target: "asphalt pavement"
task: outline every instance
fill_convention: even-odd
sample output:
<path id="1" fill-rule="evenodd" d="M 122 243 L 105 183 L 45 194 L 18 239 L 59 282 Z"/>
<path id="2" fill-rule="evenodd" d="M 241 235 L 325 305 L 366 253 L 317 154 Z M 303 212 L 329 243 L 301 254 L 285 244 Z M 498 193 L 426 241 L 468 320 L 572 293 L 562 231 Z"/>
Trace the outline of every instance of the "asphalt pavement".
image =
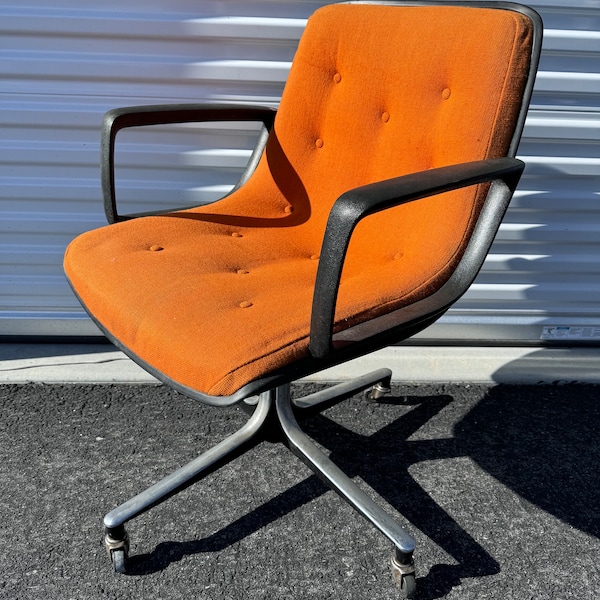
<path id="1" fill-rule="evenodd" d="M 293 599 L 397 599 L 389 569 L 390 543 L 323 484 L 283 446 L 266 442 L 212 475 L 128 524 L 132 554 L 127 575 L 114 574 L 102 543 L 102 517 L 110 509 L 221 440 L 248 418 L 241 409 L 211 409 L 157 384 L 8 384 L 0 385 L 0 598 L 21 599 Z M 420 598 L 483 599 L 596 599 L 600 591 L 600 385 L 446 385 L 424 384 L 394 387 L 393 394 L 376 405 L 354 397 L 306 423 L 307 431 L 359 485 L 366 485 L 417 539 L 416 562 Z M 307 383 L 293 388 L 300 395 L 309 387 Z"/>

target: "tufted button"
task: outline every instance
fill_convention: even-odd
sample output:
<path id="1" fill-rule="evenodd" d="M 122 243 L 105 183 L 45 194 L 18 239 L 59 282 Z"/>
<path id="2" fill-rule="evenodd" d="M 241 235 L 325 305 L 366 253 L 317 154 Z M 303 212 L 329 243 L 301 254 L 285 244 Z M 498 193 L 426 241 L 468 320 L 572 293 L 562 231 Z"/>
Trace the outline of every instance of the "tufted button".
<path id="1" fill-rule="evenodd" d="M 319 149 L 323 147 L 324 143 L 322 139 L 321 138 L 317 138 L 315 142 L 315 147 Z"/>
<path id="2" fill-rule="evenodd" d="M 238 269 L 237 272 L 237 274 L 242 275 L 249 274 L 249 271 L 245 269 Z"/>
<path id="3" fill-rule="evenodd" d="M 333 81 L 336 83 L 340 83 L 342 78 L 340 73 L 338 72 L 336 72 L 333 77 Z"/>
<path id="4" fill-rule="evenodd" d="M 385 123 L 389 122 L 390 118 L 390 114 L 387 112 L 383 112 L 381 116 L 381 120 Z"/>
<path id="5" fill-rule="evenodd" d="M 444 88 L 446 89 L 443 89 L 441 94 L 443 99 L 448 100 L 451 94 L 451 90 L 448 88 Z"/>
<path id="6" fill-rule="evenodd" d="M 394 255 L 394 260 L 398 260 L 402 259 L 404 255 L 403 254 L 402 252 L 399 252 Z"/>
<path id="7" fill-rule="evenodd" d="M 289 205 L 284 207 L 284 212 L 288 214 L 290 214 L 294 212 L 294 210 L 293 206 Z"/>
<path id="8" fill-rule="evenodd" d="M 310 256 L 310 259 L 313 260 L 318 260 L 320 259 L 320 255 L 318 254 L 314 254 Z"/>
<path id="9" fill-rule="evenodd" d="M 153 252 L 158 252 L 164 250 L 164 249 L 162 246 L 158 245 L 153 245 L 149 247 L 149 250 Z"/>
<path id="10" fill-rule="evenodd" d="M 252 306 L 253 305 L 251 302 L 247 301 L 244 301 L 239 304 L 240 308 L 248 308 Z"/>
<path id="11" fill-rule="evenodd" d="M 244 236 L 241 233 L 237 232 L 233 232 L 231 235 L 232 237 L 237 238 L 241 238 Z"/>

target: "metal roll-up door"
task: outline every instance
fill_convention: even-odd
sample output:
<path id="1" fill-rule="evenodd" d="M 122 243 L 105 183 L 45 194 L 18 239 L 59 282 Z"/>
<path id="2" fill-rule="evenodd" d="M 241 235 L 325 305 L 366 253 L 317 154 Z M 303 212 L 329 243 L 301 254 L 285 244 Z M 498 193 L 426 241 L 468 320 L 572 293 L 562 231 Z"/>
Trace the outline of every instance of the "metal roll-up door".
<path id="1" fill-rule="evenodd" d="M 99 178 L 99 128 L 103 112 L 115 106 L 169 102 L 247 102 L 276 105 L 307 16 L 325 2 L 309 1 L 194 1 L 190 0 L 81 3 L 70 0 L 56 0 L 50 7 L 24 0 L 17 6 L 0 6 L 0 120 L 3 132 L 0 145 L 0 335 L 98 335 L 72 295 L 62 273 L 62 256 L 67 243 L 80 232 L 104 224 Z M 546 32 L 540 71 L 519 154 L 529 165 L 484 269 L 465 297 L 438 323 L 419 336 L 425 342 L 477 343 L 486 342 L 518 343 L 600 341 L 600 1 L 530 1 L 544 17 Z M 212 201 L 233 186 L 251 150 L 257 129 L 252 124 L 219 125 L 159 128 L 122 134 L 119 145 L 119 197 L 126 210 L 144 210 Z"/>
<path id="2" fill-rule="evenodd" d="M 427 332 L 424 337 L 442 336 L 451 339 L 559 343 L 600 342 L 600 1 L 532 0 L 528 3 L 541 13 L 545 26 L 543 51 L 534 93 L 523 137 L 518 154 L 527 164 L 526 170 L 482 272 L 465 296 L 434 330 Z"/>
<path id="3" fill-rule="evenodd" d="M 25 0 L 0 8 L 0 296 L 0 335 L 96 335 L 100 333 L 82 311 L 63 276 L 62 257 L 67 243 L 80 232 L 105 224 L 99 178 L 100 124 L 104 111 L 117 106 L 171 102 L 248 102 L 277 105 L 306 17 L 322 3 L 316 2 L 149 0 L 86 2 L 58 0 L 48 4 Z M 119 148 L 119 196 L 127 211 L 213 200 L 231 187 L 250 152 L 255 134 L 249 123 L 238 127 L 157 128 L 135 136 L 123 135 Z"/>

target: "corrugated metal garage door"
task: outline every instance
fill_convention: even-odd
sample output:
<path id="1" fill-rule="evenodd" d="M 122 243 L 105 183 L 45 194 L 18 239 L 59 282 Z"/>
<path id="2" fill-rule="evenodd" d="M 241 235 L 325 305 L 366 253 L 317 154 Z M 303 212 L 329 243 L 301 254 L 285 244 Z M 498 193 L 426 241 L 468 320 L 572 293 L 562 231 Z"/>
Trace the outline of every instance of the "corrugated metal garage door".
<path id="1" fill-rule="evenodd" d="M 99 125 L 104 111 L 114 106 L 183 101 L 246 101 L 276 105 L 306 17 L 324 2 L 310 1 L 239 1 L 146 0 L 79 3 L 75 0 L 54 0 L 52 7 L 30 0 L 22 0 L 18 6 L 0 6 L 0 157 L 0 335 L 93 335 L 97 331 L 81 310 L 64 280 L 61 263 L 65 246 L 78 232 L 104 224 L 99 178 Z M 542 13 L 546 26 L 544 50 L 536 89 L 520 153 L 529 165 L 486 266 L 466 296 L 448 315 L 421 336 L 426 340 L 534 342 L 544 339 L 600 340 L 600 0 L 549 0 L 529 2 Z M 248 123 L 242 126 L 174 127 L 123 135 L 119 148 L 119 194 L 129 210 L 211 201 L 232 186 L 252 147 L 256 129 Z"/>

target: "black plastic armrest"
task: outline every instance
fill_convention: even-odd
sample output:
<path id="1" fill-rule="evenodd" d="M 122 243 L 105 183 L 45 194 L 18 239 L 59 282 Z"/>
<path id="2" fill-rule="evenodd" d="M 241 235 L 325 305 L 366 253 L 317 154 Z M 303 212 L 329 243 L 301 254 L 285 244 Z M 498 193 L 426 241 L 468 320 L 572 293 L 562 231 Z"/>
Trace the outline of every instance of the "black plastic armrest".
<path id="1" fill-rule="evenodd" d="M 367 216 L 386 209 L 419 199 L 464 187 L 502 179 L 513 193 L 525 166 L 522 161 L 512 158 L 498 158 L 447 166 L 407 175 L 371 184 L 348 191 L 338 198 L 331 209 L 324 236 L 315 285 L 312 308 L 309 351 L 314 358 L 323 358 L 331 352 L 335 309 L 343 265 L 352 234 L 357 224 Z"/>
<path id="2" fill-rule="evenodd" d="M 106 217 L 109 223 L 127 219 L 132 217 L 118 214 L 115 193 L 114 150 L 117 133 L 124 128 L 166 124 L 218 121 L 262 121 L 268 131 L 272 128 L 276 110 L 268 107 L 248 105 L 176 104 L 137 106 L 113 109 L 106 113 L 103 120 L 101 135 L 101 179 Z"/>

